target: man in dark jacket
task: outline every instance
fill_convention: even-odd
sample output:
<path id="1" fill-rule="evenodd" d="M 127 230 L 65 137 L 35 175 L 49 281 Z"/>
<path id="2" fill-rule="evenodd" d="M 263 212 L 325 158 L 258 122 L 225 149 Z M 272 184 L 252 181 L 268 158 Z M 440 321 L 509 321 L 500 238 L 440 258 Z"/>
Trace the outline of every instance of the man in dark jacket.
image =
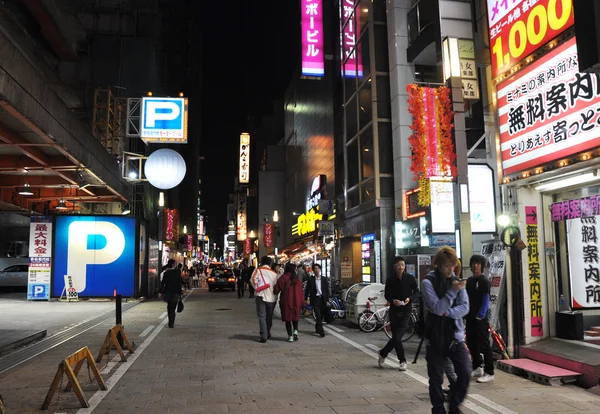
<path id="1" fill-rule="evenodd" d="M 236 280 L 237 286 L 238 298 L 240 298 L 244 297 L 245 285 L 246 281 L 244 279 L 244 272 L 247 266 L 243 261 L 235 271 Z"/>
<path id="2" fill-rule="evenodd" d="M 176 314 L 176 308 L 182 293 L 182 281 L 180 272 L 174 268 L 176 260 L 170 259 L 167 264 L 167 269 L 164 273 L 159 296 L 164 296 L 164 300 L 167 302 L 168 324 L 169 328 L 173 328 Z"/>
<path id="3" fill-rule="evenodd" d="M 313 308 L 316 320 L 316 331 L 321 337 L 325 336 L 323 325 L 324 312 L 327 311 L 326 306 L 330 296 L 329 282 L 327 277 L 321 276 L 321 266 L 315 262 L 312 267 L 314 275 L 309 278 L 306 285 L 305 296 L 305 300 L 310 297 L 310 303 Z"/>
<path id="4" fill-rule="evenodd" d="M 385 290 L 385 298 L 390 304 L 389 316 L 392 333 L 392 337 L 379 353 L 378 365 L 382 368 L 385 360 L 391 350 L 395 348 L 398 358 L 400 371 L 406 371 L 407 367 L 402 338 L 407 328 L 412 308 L 412 300 L 414 295 L 418 290 L 418 284 L 414 276 L 405 272 L 406 267 L 405 260 L 401 257 L 394 258 L 394 275 L 386 279 Z"/>

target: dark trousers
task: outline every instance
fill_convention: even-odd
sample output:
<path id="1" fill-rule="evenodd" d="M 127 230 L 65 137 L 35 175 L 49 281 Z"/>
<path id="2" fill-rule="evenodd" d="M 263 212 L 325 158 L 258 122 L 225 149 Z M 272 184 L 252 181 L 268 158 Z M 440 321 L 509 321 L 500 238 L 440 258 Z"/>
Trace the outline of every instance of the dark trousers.
<path id="1" fill-rule="evenodd" d="M 263 298 L 259 296 L 255 299 L 257 315 L 259 320 L 260 336 L 261 339 L 266 339 L 271 336 L 271 330 L 273 318 L 273 311 L 277 302 L 267 302 L 263 301 Z"/>
<path id="2" fill-rule="evenodd" d="M 389 313 L 390 319 L 390 324 L 392 332 L 392 336 L 384 347 L 380 352 L 381 357 L 386 358 L 391 351 L 395 348 L 399 362 L 406 362 L 404 350 L 402 342 L 402 338 L 407 328 L 410 317 L 410 313 L 404 312 L 392 312 Z"/>
<path id="3" fill-rule="evenodd" d="M 255 290 L 251 283 L 249 282 L 248 281 L 248 286 L 249 296 L 250 298 L 254 297 L 254 294 Z"/>
<path id="4" fill-rule="evenodd" d="M 242 281 L 238 281 L 237 284 L 238 298 L 244 297 L 244 290 L 245 292 L 244 282 Z"/>
<path id="5" fill-rule="evenodd" d="M 489 322 L 487 318 L 482 320 L 472 319 L 466 319 L 466 326 L 467 344 L 471 353 L 473 369 L 477 369 L 484 362 L 484 370 L 486 374 L 494 375 L 494 363 L 490 340 L 489 327 Z M 481 361 L 481 354 L 483 354 L 484 361 Z"/>
<path id="6" fill-rule="evenodd" d="M 427 367 L 429 379 L 429 391 L 433 414 L 445 414 L 446 412 L 444 405 L 445 397 L 442 388 L 444 369 L 447 357 L 452 361 L 457 376 L 456 381 L 453 385 L 452 383 L 449 407 L 449 412 L 452 413 L 458 412 L 458 407 L 466 397 L 467 391 L 471 377 L 471 367 L 468 350 L 463 342 L 455 342 L 446 357 L 433 347 L 428 345 L 426 352 Z"/>
<path id="7" fill-rule="evenodd" d="M 175 294 L 168 294 L 167 300 L 167 304 L 168 322 L 169 326 L 173 326 L 174 324 L 176 314 L 176 310 L 179 298 L 179 295 Z"/>
<path id="8" fill-rule="evenodd" d="M 294 321 L 290 322 L 286 321 L 285 324 L 288 335 L 288 336 L 292 336 L 293 334 L 293 330 L 296 330 L 297 332 L 298 328 L 298 321 Z M 293 329 L 292 328 L 293 325 Z"/>
<path id="9" fill-rule="evenodd" d="M 323 322 L 325 307 L 325 302 L 322 296 L 320 297 L 316 297 L 314 305 L 311 301 L 311 305 L 313 306 L 313 312 L 315 316 L 316 320 L 316 332 L 320 334 L 324 333 Z"/>

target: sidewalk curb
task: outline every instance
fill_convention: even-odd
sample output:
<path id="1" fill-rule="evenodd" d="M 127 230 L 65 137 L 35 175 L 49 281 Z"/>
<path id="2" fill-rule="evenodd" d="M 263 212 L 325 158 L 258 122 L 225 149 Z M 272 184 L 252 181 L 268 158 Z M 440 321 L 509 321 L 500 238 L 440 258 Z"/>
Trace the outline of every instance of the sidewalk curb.
<path id="1" fill-rule="evenodd" d="M 0 347 L 0 357 L 9 352 L 13 350 L 22 346 L 27 345 L 34 342 L 44 338 L 47 334 L 47 330 L 42 330 L 40 331 L 11 343 L 1 346 Z"/>

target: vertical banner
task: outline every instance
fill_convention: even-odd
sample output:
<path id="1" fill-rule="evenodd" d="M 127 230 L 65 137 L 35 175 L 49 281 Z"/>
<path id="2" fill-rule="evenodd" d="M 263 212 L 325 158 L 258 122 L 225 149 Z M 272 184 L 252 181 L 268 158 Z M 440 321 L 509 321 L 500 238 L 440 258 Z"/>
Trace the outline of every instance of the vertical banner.
<path id="1" fill-rule="evenodd" d="M 251 255 L 252 253 L 252 249 L 253 243 L 252 239 L 248 238 L 247 237 L 244 241 L 244 255 L 247 256 Z"/>
<path id="2" fill-rule="evenodd" d="M 237 223 L 237 238 L 240 242 L 247 238 L 246 206 L 246 195 L 242 193 L 238 195 L 238 200 Z"/>
<path id="3" fill-rule="evenodd" d="M 187 235 L 187 249 L 185 249 L 189 252 L 192 252 L 193 250 L 193 235 L 189 234 L 191 235 Z"/>
<path id="4" fill-rule="evenodd" d="M 28 284 L 27 295 L 27 300 L 50 300 L 50 295 L 52 244 L 52 218 L 45 216 L 40 217 L 32 216 L 30 223 L 29 252 Z"/>
<path id="5" fill-rule="evenodd" d="M 273 252 L 274 246 L 273 225 L 272 223 L 266 223 L 265 225 L 264 223 L 263 236 L 263 244 L 266 249 L 267 254 L 271 254 Z"/>
<path id="6" fill-rule="evenodd" d="M 324 52 L 323 29 L 323 13 L 322 0 L 301 0 L 301 6 L 302 54 L 302 76 L 320 77 L 324 76 Z"/>
<path id="7" fill-rule="evenodd" d="M 240 136 L 240 147 L 239 170 L 239 184 L 245 184 L 249 183 L 249 179 L 250 153 L 250 135 L 247 133 L 242 133 Z"/>
<path id="8" fill-rule="evenodd" d="M 490 279 L 490 323 L 496 331 L 499 327 L 499 315 L 500 309 L 506 289 L 505 287 L 506 281 L 505 274 L 506 252 L 506 248 L 503 242 L 499 240 L 490 240 L 482 242 L 481 254 L 487 259 L 489 272 L 486 276 Z M 483 269 L 484 275 L 487 269 Z"/>
<path id="9" fill-rule="evenodd" d="M 571 286 L 571 305 L 573 309 L 587 309 L 600 308 L 600 286 L 599 243 L 598 236 L 600 233 L 598 226 L 598 217 L 593 216 L 576 219 L 567 220 L 569 271 Z"/>
<path id="10" fill-rule="evenodd" d="M 343 0 L 342 9 L 342 21 L 345 25 L 343 29 L 343 35 L 341 40 L 342 62 L 347 59 L 343 72 L 343 76 L 349 78 L 362 78 L 363 74 L 362 57 L 360 51 L 360 45 L 357 49 L 356 44 L 360 36 L 360 17 L 356 14 L 361 12 L 361 7 L 356 8 L 355 13 L 354 4 L 355 0 Z"/>
<path id="11" fill-rule="evenodd" d="M 526 228 L 528 259 L 528 268 L 530 295 L 531 323 L 531 336 L 536 337 L 543 336 L 543 323 L 542 300 L 542 289 L 540 277 L 539 240 L 538 231 L 537 206 L 525 206 L 526 224 Z"/>
<path id="12" fill-rule="evenodd" d="M 179 238 L 179 218 L 177 209 L 164 209 L 164 218 L 163 216 L 164 224 L 164 229 L 163 240 L 168 241 L 177 241 Z"/>

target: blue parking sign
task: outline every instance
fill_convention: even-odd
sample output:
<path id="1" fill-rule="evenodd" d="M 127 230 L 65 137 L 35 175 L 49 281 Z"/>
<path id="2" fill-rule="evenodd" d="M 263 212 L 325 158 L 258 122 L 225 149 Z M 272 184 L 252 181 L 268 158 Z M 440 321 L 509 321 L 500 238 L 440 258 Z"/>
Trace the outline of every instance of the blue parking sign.
<path id="1" fill-rule="evenodd" d="M 187 143 L 187 98 L 163 98 L 147 97 L 142 99 L 140 134 L 145 143 L 159 142 Z"/>

